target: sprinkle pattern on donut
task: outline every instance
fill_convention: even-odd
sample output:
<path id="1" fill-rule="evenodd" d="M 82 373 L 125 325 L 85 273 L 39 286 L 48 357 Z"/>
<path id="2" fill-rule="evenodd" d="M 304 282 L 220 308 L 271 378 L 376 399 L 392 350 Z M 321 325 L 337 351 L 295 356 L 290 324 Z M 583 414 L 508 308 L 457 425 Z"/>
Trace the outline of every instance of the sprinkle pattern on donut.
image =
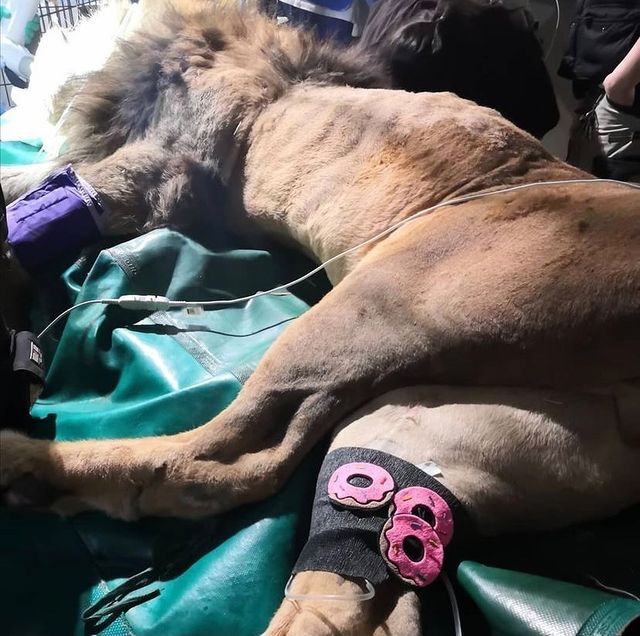
<path id="1" fill-rule="evenodd" d="M 399 490 L 394 496 L 389 514 L 412 514 L 420 517 L 419 508 L 427 509 L 433 517 L 433 523 L 428 519 L 424 520 L 430 522 L 445 547 L 453 538 L 453 515 L 449 506 L 445 500 L 433 490 L 419 486 L 413 486 Z"/>
<path id="2" fill-rule="evenodd" d="M 378 509 L 388 504 L 395 490 L 395 483 L 390 473 L 381 467 L 370 463 L 347 463 L 336 469 L 329 480 L 328 487 L 328 495 L 331 501 L 343 507 L 361 509 Z"/>
<path id="3" fill-rule="evenodd" d="M 453 512 L 443 497 L 433 490 L 420 486 L 410 486 L 397 491 L 393 476 L 383 467 L 367 462 L 354 462 L 342 465 L 334 471 L 329 480 L 327 490 L 330 501 L 341 508 L 377 510 L 389 505 L 389 515 L 379 536 L 379 546 L 382 557 L 390 570 L 400 579 L 412 586 L 423 587 L 433 582 L 441 572 L 444 558 L 444 549 L 452 540 L 454 528 Z"/>
<path id="4" fill-rule="evenodd" d="M 433 527 L 421 518 L 411 514 L 395 514 L 388 519 L 383 528 L 380 537 L 380 548 L 382 556 L 390 569 L 401 579 L 408 584 L 419 587 L 427 586 L 437 578 L 441 571 L 444 558 L 444 547 Z"/>

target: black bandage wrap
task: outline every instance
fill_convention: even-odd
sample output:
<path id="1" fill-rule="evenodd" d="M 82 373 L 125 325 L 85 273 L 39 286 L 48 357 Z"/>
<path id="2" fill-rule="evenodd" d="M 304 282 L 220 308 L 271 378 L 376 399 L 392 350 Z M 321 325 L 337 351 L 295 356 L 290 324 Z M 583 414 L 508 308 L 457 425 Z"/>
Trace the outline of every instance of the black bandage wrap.
<path id="1" fill-rule="evenodd" d="M 383 467 L 393 476 L 396 491 L 412 486 L 421 486 L 433 490 L 445 500 L 451 509 L 454 520 L 454 536 L 446 551 L 447 557 L 464 544 L 472 532 L 471 522 L 461 504 L 452 493 L 437 480 L 414 465 L 397 457 L 377 450 L 355 447 L 338 448 L 328 454 L 321 468 L 315 493 L 309 538 L 293 569 L 293 574 L 305 571 L 322 571 L 335 573 L 346 577 L 363 578 L 376 585 L 388 580 L 390 573 L 380 552 L 379 542 L 382 528 L 389 516 L 389 505 L 376 510 L 364 509 L 347 509 L 333 503 L 328 497 L 328 483 L 335 470 L 345 464 L 356 462 L 366 462 Z"/>

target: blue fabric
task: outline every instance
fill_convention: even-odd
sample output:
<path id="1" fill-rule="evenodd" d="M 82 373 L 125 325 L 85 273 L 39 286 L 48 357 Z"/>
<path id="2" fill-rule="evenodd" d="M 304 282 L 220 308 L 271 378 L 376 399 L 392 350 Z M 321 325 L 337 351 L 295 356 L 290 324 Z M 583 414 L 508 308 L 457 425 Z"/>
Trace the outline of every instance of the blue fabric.
<path id="1" fill-rule="evenodd" d="M 353 3 L 353 0 L 315 0 L 313 4 L 335 11 L 342 11 L 350 8 Z"/>
<path id="2" fill-rule="evenodd" d="M 290 23 L 314 30 L 318 37 L 322 39 L 332 39 L 344 43 L 349 43 L 352 41 L 353 23 L 349 21 L 339 19 L 304 10 L 290 5 L 285 2 L 278 1 L 278 16 L 288 18 Z"/>

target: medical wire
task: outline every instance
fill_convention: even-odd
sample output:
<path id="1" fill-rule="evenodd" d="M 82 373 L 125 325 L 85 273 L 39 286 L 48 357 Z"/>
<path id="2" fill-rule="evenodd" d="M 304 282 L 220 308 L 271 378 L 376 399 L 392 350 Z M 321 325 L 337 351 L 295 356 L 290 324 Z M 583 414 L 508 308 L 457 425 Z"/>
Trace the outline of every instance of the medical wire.
<path id="1" fill-rule="evenodd" d="M 555 0 L 556 14 L 556 20 L 554 30 L 551 39 L 544 57 L 545 62 L 547 61 L 553 49 L 554 44 L 556 39 L 559 28 L 561 16 L 561 12 L 560 7 L 559 0 Z"/>
<path id="2" fill-rule="evenodd" d="M 87 300 L 72 306 L 60 314 L 41 331 L 38 337 L 42 338 L 49 330 L 63 318 L 78 308 L 93 304 L 116 305 L 122 308 L 133 310 L 163 310 L 196 307 L 204 309 L 245 303 L 260 297 L 284 291 L 305 281 L 338 260 L 389 235 L 404 226 L 427 214 L 443 207 L 536 187 L 581 184 L 596 184 L 605 183 L 616 184 L 640 190 L 640 185 L 612 179 L 591 179 L 575 179 L 537 182 L 517 185 L 490 191 L 465 195 L 442 201 L 419 211 L 402 220 L 395 223 L 385 230 L 333 256 L 303 275 L 291 281 L 263 291 L 259 291 L 249 295 L 232 299 L 207 300 L 195 301 L 173 300 L 163 296 L 149 295 L 125 295 L 115 298 Z"/>
<path id="3" fill-rule="evenodd" d="M 454 624 L 455 636 L 462 636 L 461 617 L 459 607 L 453 586 L 446 572 L 442 571 L 441 576 L 449 598 L 451 606 Z"/>

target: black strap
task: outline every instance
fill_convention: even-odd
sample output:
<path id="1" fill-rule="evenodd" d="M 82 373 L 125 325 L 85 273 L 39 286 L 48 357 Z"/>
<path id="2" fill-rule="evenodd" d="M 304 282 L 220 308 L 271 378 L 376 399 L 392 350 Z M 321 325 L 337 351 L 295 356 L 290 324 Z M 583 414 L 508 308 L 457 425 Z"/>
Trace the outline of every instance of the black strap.
<path id="1" fill-rule="evenodd" d="M 85 624 L 86 634 L 97 634 L 104 630 L 128 610 L 160 596 L 162 591 L 161 583 L 176 576 L 190 566 L 203 554 L 210 551 L 212 539 L 219 524 L 218 518 L 192 523 L 184 529 L 187 534 L 183 537 L 180 533 L 171 546 L 156 546 L 157 553 L 154 559 L 154 564 L 131 576 L 84 610 L 81 616 Z M 159 585 L 145 592 L 140 591 L 153 584 Z"/>
<path id="2" fill-rule="evenodd" d="M 2 387 L 2 395 L 0 399 L 0 428 L 5 426 L 20 430 L 28 431 L 31 423 L 29 415 L 34 389 L 43 386 L 45 373 L 43 355 L 38 339 L 33 333 L 26 331 L 17 332 L 9 327 L 0 307 L 0 383 Z M 9 257 L 6 241 L 8 234 L 6 207 L 3 192 L 0 186 L 0 271 L 0 275 L 5 275 L 4 269 L 5 265 L 1 260 Z"/>
<path id="3" fill-rule="evenodd" d="M 24 375 L 27 381 L 33 384 L 43 384 L 45 374 L 43 354 L 38 338 L 33 333 L 25 331 L 14 333 L 12 347 L 12 358 L 13 372 Z"/>
<path id="4" fill-rule="evenodd" d="M 6 204 L 3 191 L 0 185 L 0 243 L 4 243 L 8 237 L 8 223 L 6 215 Z"/>
<path id="5" fill-rule="evenodd" d="M 348 447 L 338 449 L 328 454 L 321 468 L 314 499 L 310 535 L 293 569 L 293 574 L 304 571 L 326 571 L 350 577 L 367 579 L 376 586 L 389 578 L 389 572 L 379 550 L 379 540 L 381 529 L 388 517 L 388 507 L 375 510 L 362 510 L 344 509 L 333 504 L 327 494 L 328 481 L 335 470 L 345 464 L 352 462 L 367 462 L 383 467 L 393 476 L 397 489 L 413 486 L 423 486 L 436 492 L 447 502 L 454 516 L 454 537 L 446 549 L 447 560 L 469 542 L 475 533 L 468 515 L 456 497 L 437 480 L 414 465 L 395 456 L 380 451 L 364 448 Z"/>
<path id="6" fill-rule="evenodd" d="M 157 581 L 158 577 L 156 570 L 150 567 L 131 577 L 106 594 L 84 611 L 81 616 L 86 626 L 87 633 L 96 634 L 103 630 L 129 609 L 159 596 L 161 592 L 158 587 L 148 592 L 134 596 L 129 597 L 130 593 L 141 589 Z"/>

